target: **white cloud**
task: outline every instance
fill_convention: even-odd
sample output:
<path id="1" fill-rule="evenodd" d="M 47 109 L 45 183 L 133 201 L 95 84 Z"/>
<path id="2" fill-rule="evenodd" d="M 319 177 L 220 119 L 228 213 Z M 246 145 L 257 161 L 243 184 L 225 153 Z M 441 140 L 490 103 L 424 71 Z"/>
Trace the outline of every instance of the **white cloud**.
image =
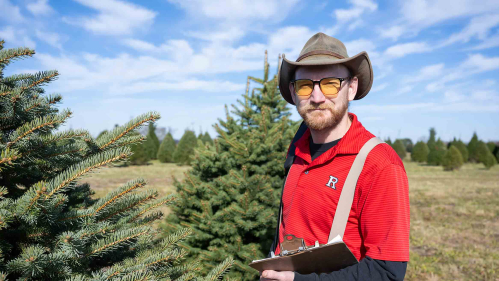
<path id="1" fill-rule="evenodd" d="M 389 84 L 387 83 L 382 83 L 384 84 L 376 85 L 374 86 L 370 92 L 376 92 L 384 90 L 385 88 L 389 86 Z"/>
<path id="2" fill-rule="evenodd" d="M 471 47 L 465 50 L 480 50 L 492 48 L 497 47 L 499 47 L 499 33 L 494 36 L 492 36 L 483 40 L 482 43 L 479 44 L 475 46 Z"/>
<path id="3" fill-rule="evenodd" d="M 46 32 L 42 31 L 37 29 L 35 34 L 38 39 L 43 41 L 52 46 L 59 49 L 62 49 L 61 38 L 61 37 L 58 33 Z"/>
<path id="4" fill-rule="evenodd" d="M 23 29 L 18 29 L 11 26 L 6 26 L 5 28 L 0 30 L 0 38 L 4 39 L 7 43 L 15 45 L 18 45 L 15 47 L 25 47 L 34 48 L 36 47 L 36 43 L 27 35 L 26 36 L 26 31 Z"/>
<path id="5" fill-rule="evenodd" d="M 472 19 L 468 25 L 461 31 L 457 33 L 452 34 L 450 37 L 440 44 L 440 46 L 446 46 L 458 42 L 467 43 L 471 38 L 476 37 L 481 40 L 485 40 L 490 30 L 491 29 L 499 24 L 499 14 L 489 14 L 487 15 L 481 15 L 476 17 Z"/>
<path id="6" fill-rule="evenodd" d="M 12 4 L 11 4 L 9 0 L 0 0 L 0 4 L 1 18 L 7 21 L 12 22 L 21 22 L 25 20 L 25 18 L 21 15 L 19 7 Z"/>
<path id="7" fill-rule="evenodd" d="M 338 21 L 343 23 L 351 20 L 359 18 L 364 12 L 372 12 L 376 11 L 378 7 L 376 3 L 370 0 L 352 0 L 348 1 L 352 4 L 352 8 L 348 9 L 337 9 L 333 12 Z"/>
<path id="8" fill-rule="evenodd" d="M 445 65 L 442 63 L 438 64 L 437 64 L 426 66 L 419 70 L 419 73 L 415 75 L 411 75 L 406 77 L 403 81 L 405 82 L 403 83 L 413 83 L 426 80 L 435 79 L 439 77 L 442 73 Z"/>
<path id="9" fill-rule="evenodd" d="M 499 10 L 499 1 L 481 1 L 478 3 L 473 0 L 404 0 L 402 1 L 401 11 L 403 18 L 408 21 L 411 25 L 415 25 L 421 28 L 430 26 L 439 22 L 453 18 L 466 16 L 470 16 L 482 13 L 491 12 Z"/>
<path id="10" fill-rule="evenodd" d="M 394 41 L 398 40 L 398 38 L 404 34 L 406 30 L 404 26 L 400 25 L 394 25 L 390 27 L 385 29 L 386 28 L 379 29 L 379 34 L 380 32 L 381 37 L 386 38 L 390 38 Z"/>
<path id="11" fill-rule="evenodd" d="M 499 56 L 497 57 L 485 57 L 484 55 L 480 54 L 474 54 L 469 56 L 468 56 L 467 60 L 462 63 L 461 67 L 469 71 L 468 72 L 468 73 L 473 74 L 499 69 Z"/>
<path id="12" fill-rule="evenodd" d="M 347 49 L 349 56 L 352 56 L 357 54 L 363 51 L 366 51 L 370 55 L 375 52 L 376 47 L 374 43 L 372 41 L 364 39 L 365 38 L 361 38 L 356 40 L 345 42 L 344 41 L 345 46 Z"/>
<path id="13" fill-rule="evenodd" d="M 445 91 L 444 96 L 445 100 L 449 102 L 455 102 L 460 101 L 465 99 L 467 97 L 461 92 L 454 91 L 452 90 L 448 90 L 450 91 Z"/>
<path id="14" fill-rule="evenodd" d="M 30 12 L 36 16 L 37 15 L 49 15 L 55 11 L 50 7 L 49 3 L 48 5 L 48 0 L 38 0 L 38 1 L 27 4 L 26 7 Z"/>
<path id="15" fill-rule="evenodd" d="M 298 56 L 301 50 L 307 41 L 316 33 L 305 26 L 289 26 L 280 29 L 270 35 L 268 40 L 269 52 L 276 55 L 279 53 L 285 53 L 287 59 L 295 60 Z"/>
<path id="16" fill-rule="evenodd" d="M 157 13 L 137 5 L 119 0 L 74 0 L 83 5 L 98 11 L 98 15 L 92 18 L 84 17 L 75 19 L 69 18 L 62 18 L 65 22 L 82 26 L 85 29 L 98 34 L 113 35 L 128 35 L 139 29 L 143 29 L 151 25 Z"/>
<path id="17" fill-rule="evenodd" d="M 431 49 L 426 42 L 412 42 L 410 43 L 398 44 L 390 47 L 385 50 L 384 54 L 389 57 L 392 58 L 400 58 L 405 56 L 409 54 L 420 53 L 428 52 L 432 50 Z"/>

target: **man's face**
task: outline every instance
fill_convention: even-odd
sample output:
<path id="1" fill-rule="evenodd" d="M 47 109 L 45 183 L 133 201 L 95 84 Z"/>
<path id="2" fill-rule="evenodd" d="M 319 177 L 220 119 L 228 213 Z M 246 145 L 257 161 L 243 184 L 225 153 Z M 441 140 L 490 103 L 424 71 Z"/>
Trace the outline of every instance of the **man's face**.
<path id="1" fill-rule="evenodd" d="M 347 114 L 348 106 L 348 102 L 354 99 L 357 89 L 358 81 L 356 77 L 346 81 L 342 81 L 340 90 L 335 98 L 326 98 L 320 88 L 319 83 L 315 83 L 311 96 L 307 99 L 301 99 L 297 97 L 292 84 L 289 86 L 292 94 L 292 98 L 300 115 L 310 129 L 317 130 L 322 130 L 334 128 L 342 119 Z M 349 71 L 344 65 L 326 65 L 324 66 L 302 66 L 298 67 L 295 73 L 295 79 L 311 79 L 318 82 L 321 78 L 331 77 L 344 78 L 349 76 Z"/>

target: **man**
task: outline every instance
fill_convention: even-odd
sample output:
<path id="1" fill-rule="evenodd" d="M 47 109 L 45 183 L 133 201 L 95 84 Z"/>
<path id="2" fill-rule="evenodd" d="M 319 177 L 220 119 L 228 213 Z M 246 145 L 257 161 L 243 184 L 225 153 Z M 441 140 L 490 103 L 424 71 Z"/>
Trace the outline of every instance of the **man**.
<path id="1" fill-rule="evenodd" d="M 288 171 L 282 195 L 282 221 L 277 225 L 276 240 L 270 251 L 279 254 L 284 235 L 291 234 L 304 239 L 306 245 L 313 245 L 315 241 L 326 245 L 341 191 L 351 166 L 361 147 L 374 136 L 361 125 L 355 114 L 348 112 L 349 101 L 361 99 L 367 95 L 372 85 L 373 75 L 371 63 L 366 51 L 349 58 L 345 46 L 338 40 L 319 32 L 308 40 L 295 63 L 284 58 L 278 75 L 281 94 L 288 103 L 296 105 L 298 112 L 308 127 L 301 138 L 291 145 L 288 154 L 294 155 L 292 164 Z M 344 233 L 343 240 L 358 260 L 358 264 L 327 274 L 311 274 L 305 275 L 294 272 L 281 272 L 266 270 L 261 273 L 261 280 L 299 281 L 306 280 L 403 280 L 409 258 L 409 213 L 408 180 L 402 161 L 388 144 L 383 143 L 376 146 L 368 155 L 356 186 L 354 198 Z"/>

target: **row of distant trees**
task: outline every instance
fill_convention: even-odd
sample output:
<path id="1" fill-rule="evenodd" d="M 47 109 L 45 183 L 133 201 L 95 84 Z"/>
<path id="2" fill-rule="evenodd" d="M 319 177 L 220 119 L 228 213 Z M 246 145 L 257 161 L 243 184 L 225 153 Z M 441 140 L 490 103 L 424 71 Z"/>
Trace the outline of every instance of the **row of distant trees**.
<path id="1" fill-rule="evenodd" d="M 411 160 L 417 162 L 437 166 L 443 166 L 444 170 L 452 170 L 459 169 L 465 162 L 476 163 L 483 163 L 488 170 L 499 162 L 499 146 L 493 142 L 485 142 L 478 139 L 477 133 L 474 133 L 470 141 L 466 144 L 461 140 L 455 138 L 446 144 L 439 138 L 436 141 L 436 129 L 430 128 L 430 136 L 427 142 L 419 141 L 414 145 L 410 139 L 398 139 L 392 143 L 389 138 L 386 142 L 392 146 L 399 156 L 403 159 L 407 156 L 407 151 L 411 153 Z"/>
<path id="2" fill-rule="evenodd" d="M 199 144 L 198 142 L 205 144 L 213 144 L 213 141 L 210 135 L 206 131 L 204 134 L 200 133 L 197 138 L 193 130 L 186 130 L 181 138 L 178 142 L 172 137 L 171 130 L 166 133 L 161 141 L 160 140 L 157 135 L 158 130 L 161 134 L 164 128 L 159 129 L 151 122 L 147 128 L 147 132 L 145 136 L 145 141 L 141 143 L 135 144 L 131 147 L 133 154 L 125 163 L 125 165 L 144 165 L 148 164 L 150 160 L 158 160 L 162 163 L 176 163 L 179 165 L 189 165 L 191 161 L 194 149 Z M 131 132 L 132 134 L 141 135 L 141 132 Z M 103 131 L 97 138 L 98 138 L 108 131 Z"/>

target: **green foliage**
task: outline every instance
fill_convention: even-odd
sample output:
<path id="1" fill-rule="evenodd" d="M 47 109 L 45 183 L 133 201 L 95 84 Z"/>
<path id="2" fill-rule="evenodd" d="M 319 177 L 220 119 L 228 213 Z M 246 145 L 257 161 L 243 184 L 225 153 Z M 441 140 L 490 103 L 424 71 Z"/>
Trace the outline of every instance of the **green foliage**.
<path id="1" fill-rule="evenodd" d="M 401 139 L 402 142 L 404 146 L 406 151 L 412 153 L 413 147 L 414 146 L 412 140 L 408 138 L 403 138 L 405 139 Z"/>
<path id="2" fill-rule="evenodd" d="M 438 166 L 443 164 L 443 160 L 446 152 L 446 148 L 444 143 L 439 138 L 438 140 L 435 144 L 433 149 L 430 148 L 430 151 L 428 155 L 428 158 L 427 162 L 429 165 L 433 165 Z"/>
<path id="3" fill-rule="evenodd" d="M 99 134 L 96 139 L 97 141 L 99 139 L 104 135 L 108 133 L 108 130 L 105 130 L 100 133 Z"/>
<path id="4" fill-rule="evenodd" d="M 497 163 L 495 157 L 491 152 L 489 149 L 487 144 L 481 141 L 478 142 L 477 150 L 477 154 L 479 162 L 484 164 L 487 169 L 491 168 L 493 166 Z"/>
<path id="5" fill-rule="evenodd" d="M 450 146 L 454 146 L 458 149 L 462 156 L 464 162 L 467 162 L 468 160 L 468 150 L 465 144 L 460 140 L 458 140 L 454 139 L 453 141 L 449 143 L 449 148 Z"/>
<path id="6" fill-rule="evenodd" d="M 131 180 L 99 199 L 92 199 L 93 192 L 83 179 L 100 168 L 126 160 L 131 154 L 130 146 L 141 142 L 143 138 L 133 133 L 140 127 L 159 118 L 159 114 L 152 112 L 141 115 L 127 123 L 101 135 L 99 139 L 94 139 L 86 130 L 70 130 L 54 133 L 72 115 L 69 110 L 59 111 L 55 105 L 61 100 L 60 96 L 42 97 L 44 90 L 40 87 L 58 77 L 57 71 L 50 71 L 4 77 L 4 67 L 14 60 L 34 54 L 31 49 L 1 50 L 4 42 L 0 41 L 0 149 L 0 279 L 17 280 L 147 280 L 198 280 L 195 263 L 181 264 L 182 258 L 188 252 L 180 245 L 193 230 L 184 228 L 162 238 L 150 224 L 162 217 L 159 207 L 171 204 L 175 200 L 173 196 L 159 197 L 155 190 L 143 190 L 146 183 L 142 178 Z M 207 277 L 211 280 L 215 279 L 231 265 L 230 258 Z"/>
<path id="7" fill-rule="evenodd" d="M 158 150 L 160 145 L 159 140 L 155 132 L 156 128 L 152 122 L 150 122 L 148 128 L 148 133 L 146 137 L 146 140 L 143 145 L 148 158 L 151 159 L 157 159 Z"/>
<path id="8" fill-rule="evenodd" d="M 499 162 L 499 146 L 496 146 L 494 151 L 494 155 L 495 155 L 497 161 Z"/>
<path id="9" fill-rule="evenodd" d="M 393 144 L 390 138 L 388 136 L 388 140 L 387 138 L 384 142 L 390 145 L 391 146 L 393 146 Z"/>
<path id="10" fill-rule="evenodd" d="M 427 143 L 427 145 L 430 150 L 430 151 L 435 147 L 436 143 L 436 132 L 435 128 L 430 128 L 429 133 L 430 134 L 429 139 Z"/>
<path id="11" fill-rule="evenodd" d="M 210 135 L 209 136 L 208 132 L 204 132 L 206 133 L 201 137 L 201 139 L 204 144 L 208 144 L 212 145 L 214 144 L 212 139 Z"/>
<path id="12" fill-rule="evenodd" d="M 268 70 L 269 66 L 266 59 L 263 79 L 248 77 L 247 91 L 238 102 L 238 106 L 232 105 L 232 116 L 226 106 L 226 118 L 214 126 L 219 136 L 212 145 L 202 145 L 197 148 L 191 169 L 183 182 L 175 182 L 180 200 L 173 209 L 164 226 L 166 230 L 171 230 L 184 226 L 192 227 L 196 232 L 187 243 L 191 252 L 200 254 L 204 258 L 203 268 L 208 269 L 212 267 L 227 255 L 234 256 L 236 265 L 228 276 L 235 280 L 258 280 L 258 273 L 247 265 L 253 260 L 266 257 L 271 246 L 275 229 L 281 189 L 284 176 L 283 161 L 290 142 L 298 127 L 297 123 L 290 120 L 289 108 L 277 89 L 276 76 L 269 79 Z M 248 87 L 251 80 L 259 84 L 250 92 Z"/>
<path id="13" fill-rule="evenodd" d="M 496 145 L 494 142 L 490 141 L 486 143 L 488 148 L 490 152 L 494 152 Z"/>
<path id="14" fill-rule="evenodd" d="M 174 162 L 173 159 L 173 155 L 175 151 L 176 147 L 176 145 L 175 141 L 172 136 L 171 133 L 168 133 L 163 140 L 159 148 L 157 156 L 158 160 L 162 163 L 169 163 Z"/>
<path id="15" fill-rule="evenodd" d="M 463 158 L 459 150 L 453 145 L 451 145 L 444 156 L 443 163 L 444 170 L 451 171 L 457 169 L 459 169 L 463 164 L 464 163 Z"/>
<path id="16" fill-rule="evenodd" d="M 469 157 L 469 161 L 472 162 L 477 163 L 481 161 L 479 161 L 478 152 L 478 143 L 479 141 L 476 133 L 475 131 L 472 137 L 472 138 L 468 144 L 467 149 L 468 149 Z"/>
<path id="17" fill-rule="evenodd" d="M 130 156 L 128 162 L 127 160 L 127 164 L 134 165 L 146 165 L 148 164 L 150 159 L 147 154 L 143 144 L 142 143 L 138 143 L 131 146 L 131 150 L 133 154 Z"/>
<path id="18" fill-rule="evenodd" d="M 420 163 L 427 162 L 428 159 L 429 149 L 426 143 L 422 141 L 418 141 L 414 147 L 412 152 L 411 155 L 411 160 Z"/>
<path id="19" fill-rule="evenodd" d="M 190 130 L 186 130 L 179 142 L 176 149 L 173 154 L 173 158 L 174 162 L 180 165 L 190 165 L 192 158 L 194 154 L 194 149 L 197 145 L 197 139 L 194 132 Z"/>
<path id="20" fill-rule="evenodd" d="M 395 151 L 401 159 L 404 159 L 406 155 L 406 148 L 403 143 L 402 140 L 398 139 L 397 139 L 392 146 Z"/>

